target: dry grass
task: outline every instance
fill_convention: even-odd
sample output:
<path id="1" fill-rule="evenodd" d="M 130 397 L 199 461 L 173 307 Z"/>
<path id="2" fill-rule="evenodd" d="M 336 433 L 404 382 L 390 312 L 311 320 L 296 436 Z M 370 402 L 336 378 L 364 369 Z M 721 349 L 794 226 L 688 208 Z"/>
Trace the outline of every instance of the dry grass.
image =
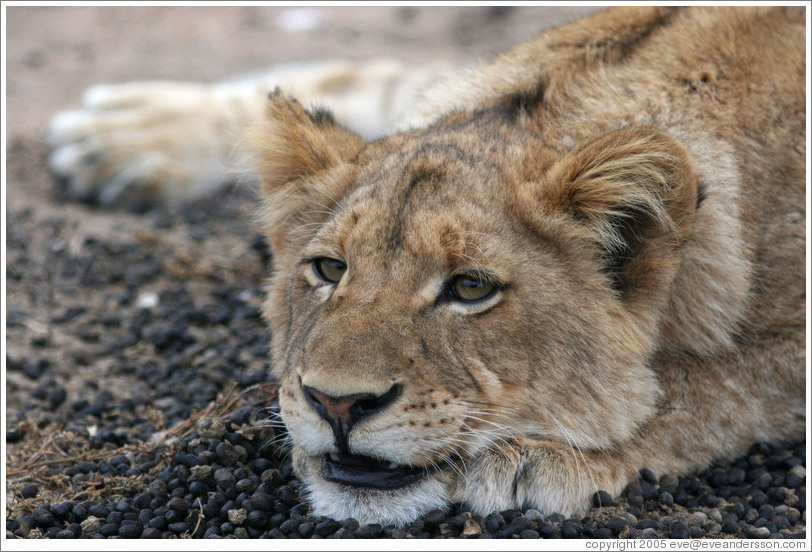
<path id="1" fill-rule="evenodd" d="M 57 503 L 68 500 L 98 500 L 102 498 L 116 499 L 143 491 L 145 487 L 144 476 L 112 476 L 93 471 L 82 478 L 73 479 L 60 470 L 85 462 L 99 462 L 123 454 L 132 461 L 138 453 L 155 453 L 159 463 L 148 472 L 153 476 L 165 468 L 178 449 L 177 443 L 194 433 L 199 421 L 204 418 L 226 418 L 232 413 L 244 407 L 268 407 L 276 395 L 277 385 L 273 383 L 259 383 L 239 391 L 235 384 L 204 409 L 166 430 L 155 432 L 151 441 L 100 450 L 93 449 L 85 438 L 54 423 L 42 428 L 33 423 L 22 423 L 18 429 L 25 431 L 25 438 L 7 454 L 7 519 L 13 519 L 21 513 L 29 512 L 43 502 Z M 21 497 L 20 488 L 27 483 L 36 483 L 39 488 L 38 496 L 28 499 Z M 243 429 L 251 433 L 255 428 L 250 426 Z"/>

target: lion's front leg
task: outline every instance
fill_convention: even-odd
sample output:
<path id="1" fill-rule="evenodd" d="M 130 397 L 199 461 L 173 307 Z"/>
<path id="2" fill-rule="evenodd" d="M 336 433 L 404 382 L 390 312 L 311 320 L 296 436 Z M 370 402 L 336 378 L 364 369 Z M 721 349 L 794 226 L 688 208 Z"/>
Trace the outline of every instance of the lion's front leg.
<path id="1" fill-rule="evenodd" d="M 585 511 L 591 504 L 596 491 L 603 490 L 614 496 L 618 494 L 633 477 L 636 472 L 633 466 L 625 463 L 620 454 L 611 452 L 583 451 L 567 444 L 551 441 L 520 438 L 488 449 L 472 460 L 466 462 L 465 478 L 459 478 L 454 499 L 470 506 L 473 511 L 482 514 L 513 508 L 534 508 L 545 514 L 558 513 L 569 515 L 577 511 Z"/>

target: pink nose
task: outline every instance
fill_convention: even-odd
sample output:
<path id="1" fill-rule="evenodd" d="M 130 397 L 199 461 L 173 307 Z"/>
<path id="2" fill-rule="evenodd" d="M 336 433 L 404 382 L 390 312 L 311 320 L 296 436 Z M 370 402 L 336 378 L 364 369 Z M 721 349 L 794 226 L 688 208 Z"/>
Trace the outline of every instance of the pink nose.
<path id="1" fill-rule="evenodd" d="M 400 384 L 395 384 L 383 394 L 363 393 L 333 397 L 306 385 L 302 385 L 304 396 L 314 409 L 330 426 L 334 434 L 338 448 L 343 452 L 348 452 L 348 435 L 353 426 L 361 420 L 387 408 L 397 399 L 401 391 Z"/>
<path id="2" fill-rule="evenodd" d="M 326 417 L 333 420 L 349 423 L 351 417 L 350 410 L 352 406 L 365 399 L 369 399 L 369 395 L 361 394 L 357 394 L 334 398 L 315 390 L 311 388 L 306 388 L 306 393 L 309 393 L 314 400 L 322 406 Z"/>

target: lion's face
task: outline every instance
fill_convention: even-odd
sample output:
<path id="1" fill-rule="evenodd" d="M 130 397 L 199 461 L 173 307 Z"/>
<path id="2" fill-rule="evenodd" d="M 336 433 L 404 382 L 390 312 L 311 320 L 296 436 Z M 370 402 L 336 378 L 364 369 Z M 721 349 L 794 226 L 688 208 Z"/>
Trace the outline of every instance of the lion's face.
<path id="1" fill-rule="evenodd" d="M 612 261 L 601 239 L 627 239 L 589 220 L 606 200 L 567 188 L 574 159 L 561 160 L 541 147 L 530 162 L 508 132 L 480 132 L 477 125 L 450 124 L 428 133 L 409 133 L 364 146 L 346 138 L 346 151 L 309 160 L 311 175 L 300 169 L 309 152 L 273 162 L 275 171 L 293 162 L 290 180 L 265 186 L 269 199 L 269 231 L 276 260 L 266 312 L 272 326 L 282 416 L 292 439 L 294 466 L 319 514 L 369 522 L 401 524 L 451 501 L 469 500 L 463 485 L 469 462 L 520 437 L 550 440 L 588 449 L 606 448 L 629 437 L 651 411 L 656 395 L 655 381 L 645 363 L 655 337 L 658 290 L 637 285 L 628 277 L 635 261 Z M 318 126 L 326 124 L 278 98 L 272 115 L 298 113 L 288 130 L 308 128 L 311 151 L 318 151 Z M 664 287 L 673 276 L 673 263 L 646 263 L 646 248 L 629 241 L 624 256 L 634 249 L 647 271 L 661 274 Z M 658 233 L 643 222 L 634 236 Z"/>

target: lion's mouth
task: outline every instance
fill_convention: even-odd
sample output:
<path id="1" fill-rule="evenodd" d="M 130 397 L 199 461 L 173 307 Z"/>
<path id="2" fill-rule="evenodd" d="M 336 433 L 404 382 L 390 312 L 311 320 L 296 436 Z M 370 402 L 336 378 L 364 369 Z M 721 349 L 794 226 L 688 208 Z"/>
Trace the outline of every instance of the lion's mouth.
<path id="1" fill-rule="evenodd" d="M 323 455 L 321 463 L 321 474 L 324 479 L 331 482 L 356 487 L 389 490 L 401 488 L 411 484 L 423 478 L 427 473 L 425 469 L 399 465 L 393 463 L 364 456 L 341 454 Z"/>

